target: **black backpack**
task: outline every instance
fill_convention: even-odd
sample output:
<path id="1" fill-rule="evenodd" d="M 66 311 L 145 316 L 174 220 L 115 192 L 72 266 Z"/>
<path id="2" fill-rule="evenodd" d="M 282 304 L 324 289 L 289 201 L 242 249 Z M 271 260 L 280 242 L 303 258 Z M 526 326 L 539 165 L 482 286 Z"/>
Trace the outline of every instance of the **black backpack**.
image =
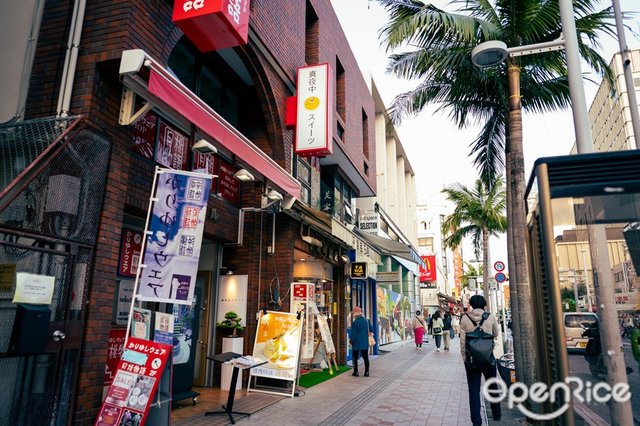
<path id="1" fill-rule="evenodd" d="M 495 366 L 496 362 L 493 352 L 494 343 L 493 342 L 494 336 L 485 332 L 481 328 L 485 320 L 489 317 L 489 313 L 485 312 L 482 316 L 482 319 L 479 324 L 472 320 L 470 316 L 467 314 L 468 319 L 471 321 L 476 328 L 473 332 L 466 333 L 465 344 L 466 364 L 473 369 L 481 369 L 488 366 Z"/>

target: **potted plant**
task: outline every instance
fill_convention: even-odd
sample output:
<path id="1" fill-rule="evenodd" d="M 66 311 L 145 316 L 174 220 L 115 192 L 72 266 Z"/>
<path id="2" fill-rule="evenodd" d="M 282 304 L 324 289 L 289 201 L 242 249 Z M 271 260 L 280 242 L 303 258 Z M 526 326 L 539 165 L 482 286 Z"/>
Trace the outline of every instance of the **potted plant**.
<path id="1" fill-rule="evenodd" d="M 245 327 L 241 325 L 242 318 L 240 318 L 234 311 L 229 311 L 224 315 L 224 320 L 217 323 L 217 327 L 224 330 L 232 332 L 232 335 L 229 337 L 238 337 L 237 333 L 244 331 Z"/>

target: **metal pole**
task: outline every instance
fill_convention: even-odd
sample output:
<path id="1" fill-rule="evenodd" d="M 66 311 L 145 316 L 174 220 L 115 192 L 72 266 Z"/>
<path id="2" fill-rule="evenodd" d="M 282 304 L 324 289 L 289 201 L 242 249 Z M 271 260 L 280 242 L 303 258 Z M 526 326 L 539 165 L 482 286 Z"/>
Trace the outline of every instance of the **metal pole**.
<path id="1" fill-rule="evenodd" d="M 574 123 L 578 154 L 593 152 L 592 137 L 588 117 L 583 83 L 575 22 L 573 8 L 571 0 L 559 0 L 559 7 L 560 15 L 562 26 L 562 31 L 565 42 L 565 50 L 567 61 L 567 68 Z"/>
<path id="2" fill-rule="evenodd" d="M 619 0 L 612 0 L 617 31 L 624 76 L 627 95 L 631 117 L 631 121 L 634 135 L 634 146 L 630 146 L 626 149 L 638 149 L 640 146 L 640 116 L 638 110 L 638 104 L 631 66 L 632 63 L 629 54 L 629 50 L 626 41 L 625 32 L 619 2 Z"/>
<path id="3" fill-rule="evenodd" d="M 587 310 L 588 312 L 592 312 L 592 308 L 593 304 L 591 297 L 590 289 L 589 286 L 590 286 L 588 272 L 586 257 L 586 254 L 587 250 L 585 249 L 581 249 L 583 264 L 583 269 L 585 280 L 586 291 L 586 295 L 587 299 L 586 298 Z"/>
<path id="4" fill-rule="evenodd" d="M 581 309 L 579 305 L 579 298 L 575 273 L 572 269 L 571 271 L 571 276 L 574 293 L 574 297 L 576 306 L 576 312 L 581 312 Z"/>

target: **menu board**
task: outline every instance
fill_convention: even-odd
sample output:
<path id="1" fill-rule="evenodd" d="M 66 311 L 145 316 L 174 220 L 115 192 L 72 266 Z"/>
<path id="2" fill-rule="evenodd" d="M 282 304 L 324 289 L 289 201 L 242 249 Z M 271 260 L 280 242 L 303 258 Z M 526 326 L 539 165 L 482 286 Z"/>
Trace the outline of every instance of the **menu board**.
<path id="1" fill-rule="evenodd" d="M 158 139 L 156 149 L 156 154 L 155 158 L 156 162 L 163 166 L 177 170 L 187 170 L 187 161 L 189 146 L 189 141 L 187 136 L 163 120 L 160 119 Z"/>
<path id="2" fill-rule="evenodd" d="M 331 334 L 326 317 L 322 314 L 318 314 L 317 319 L 322 339 L 325 344 L 326 351 L 329 355 L 336 352 L 335 347 L 333 343 Z"/>
<path id="3" fill-rule="evenodd" d="M 253 354 L 256 358 L 265 359 L 269 362 L 264 365 L 256 367 L 250 370 L 251 376 L 267 377 L 291 381 L 295 381 L 298 368 L 298 360 L 301 338 L 302 319 L 298 319 L 296 314 L 270 311 L 265 314 L 260 314 Z"/>

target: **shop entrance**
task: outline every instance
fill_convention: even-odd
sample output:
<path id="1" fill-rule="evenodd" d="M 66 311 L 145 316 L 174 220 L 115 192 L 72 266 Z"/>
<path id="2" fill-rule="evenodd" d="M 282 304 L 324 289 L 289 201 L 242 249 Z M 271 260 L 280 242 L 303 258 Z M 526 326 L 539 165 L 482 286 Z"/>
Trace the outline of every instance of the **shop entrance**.
<path id="1" fill-rule="evenodd" d="M 43 424 L 67 424 L 72 406 L 83 331 L 87 279 L 91 254 L 90 247 L 77 244 L 56 242 L 40 237 L 14 233 L 0 228 L 0 322 L 4 325 L 0 330 L 0 374 L 3 378 L 0 400 L 5 401 L 0 406 L 0 424 L 22 425 Z M 41 289 L 45 288 L 53 282 L 53 293 L 49 304 L 46 296 L 37 296 Z M 16 293 L 27 298 L 32 297 L 35 303 L 13 303 Z"/>

